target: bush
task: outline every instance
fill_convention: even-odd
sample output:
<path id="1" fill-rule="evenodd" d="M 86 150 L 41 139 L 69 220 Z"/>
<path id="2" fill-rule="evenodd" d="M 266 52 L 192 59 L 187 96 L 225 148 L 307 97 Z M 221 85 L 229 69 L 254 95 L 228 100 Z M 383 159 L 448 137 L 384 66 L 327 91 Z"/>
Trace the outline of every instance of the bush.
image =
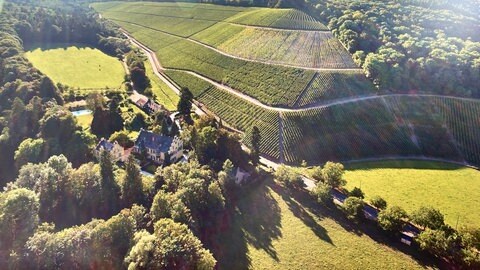
<path id="1" fill-rule="evenodd" d="M 387 203 L 384 199 L 379 196 L 375 196 L 371 198 L 370 201 L 371 204 L 378 209 L 382 210 L 386 209 L 387 205 Z"/>
<path id="2" fill-rule="evenodd" d="M 349 196 L 354 197 L 361 198 L 359 199 L 364 199 L 364 193 L 360 188 L 356 187 L 355 186 L 352 190 L 352 191 L 349 192 Z"/>
<path id="3" fill-rule="evenodd" d="M 423 226 L 424 230 L 426 228 L 434 229 L 433 230 L 441 228 L 444 224 L 444 216 L 439 210 L 432 207 L 428 207 L 422 206 L 416 211 L 412 214 L 412 221 L 417 224 L 421 226 Z"/>
<path id="4" fill-rule="evenodd" d="M 330 186 L 326 185 L 326 184 L 319 182 L 314 188 L 311 192 L 312 196 L 314 196 L 317 200 L 320 203 L 324 204 L 328 204 L 332 203 L 332 199 L 331 190 Z"/>
<path id="5" fill-rule="evenodd" d="M 363 207 L 364 209 L 364 203 L 362 199 L 355 197 L 348 197 L 345 201 L 343 207 L 344 210 L 347 215 L 347 219 L 348 218 L 352 220 L 358 220 L 364 218 Z"/>
<path id="6" fill-rule="evenodd" d="M 378 216 L 378 222 L 380 226 L 381 226 L 383 230 L 396 233 L 401 231 L 403 227 L 404 223 L 404 219 L 408 218 L 406 211 L 401 208 L 397 206 L 393 206 L 389 208 L 380 212 Z"/>
<path id="7" fill-rule="evenodd" d="M 280 182 L 285 186 L 291 188 L 303 188 L 305 184 L 301 176 L 298 174 L 288 169 L 286 166 L 283 165 L 278 168 L 274 174 L 275 179 Z"/>

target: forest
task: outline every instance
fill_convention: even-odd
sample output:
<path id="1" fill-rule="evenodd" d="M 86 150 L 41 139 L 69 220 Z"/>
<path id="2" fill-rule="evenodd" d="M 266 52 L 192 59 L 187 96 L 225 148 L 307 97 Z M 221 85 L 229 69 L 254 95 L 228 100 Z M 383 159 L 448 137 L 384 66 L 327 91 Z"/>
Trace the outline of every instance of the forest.
<path id="1" fill-rule="evenodd" d="M 387 1 L 366 1 L 362 0 L 348 1 L 322 1 L 314 0 L 309 2 L 310 6 L 309 10 L 313 10 L 320 19 L 325 22 L 333 33 L 353 55 L 354 60 L 382 93 L 427 93 L 478 98 L 480 97 L 480 88 L 478 84 L 480 77 L 480 22 L 477 11 L 480 4 L 478 0 L 450 1 L 407 0 Z"/>

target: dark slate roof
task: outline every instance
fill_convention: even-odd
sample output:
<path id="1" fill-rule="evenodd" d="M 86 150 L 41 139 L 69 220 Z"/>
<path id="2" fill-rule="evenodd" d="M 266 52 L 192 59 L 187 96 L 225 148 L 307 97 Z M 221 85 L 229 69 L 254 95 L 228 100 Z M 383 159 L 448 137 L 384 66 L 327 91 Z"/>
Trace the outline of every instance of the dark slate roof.
<path id="1" fill-rule="evenodd" d="M 137 138 L 135 145 L 139 147 L 140 148 L 144 148 L 153 149 L 158 152 L 162 152 L 164 153 L 168 152 L 173 141 L 173 138 L 166 136 L 159 135 L 152 132 L 141 129 L 140 133 Z"/>
<path id="2" fill-rule="evenodd" d="M 106 150 L 107 151 L 111 151 L 113 149 L 114 145 L 107 140 L 103 138 L 102 138 L 98 144 L 97 145 L 95 149 L 95 150 L 100 151 L 102 148 Z"/>

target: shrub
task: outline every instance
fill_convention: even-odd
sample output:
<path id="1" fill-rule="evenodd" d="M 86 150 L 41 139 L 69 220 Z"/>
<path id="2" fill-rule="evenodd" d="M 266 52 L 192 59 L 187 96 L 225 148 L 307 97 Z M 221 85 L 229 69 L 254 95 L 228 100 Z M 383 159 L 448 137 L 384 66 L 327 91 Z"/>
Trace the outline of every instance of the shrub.
<path id="1" fill-rule="evenodd" d="M 328 204 L 332 202 L 331 187 L 323 183 L 319 182 L 311 192 L 312 196 L 314 196 L 317 200 L 320 203 L 324 204 Z"/>
<path id="2" fill-rule="evenodd" d="M 360 188 L 356 187 L 355 186 L 352 190 L 352 191 L 349 192 L 349 196 L 354 197 L 361 198 L 359 199 L 364 199 L 364 193 Z"/>
<path id="3" fill-rule="evenodd" d="M 387 203 L 384 199 L 379 196 L 375 196 L 371 198 L 370 201 L 371 204 L 378 209 L 382 210 L 386 209 L 387 205 Z"/>
<path id="4" fill-rule="evenodd" d="M 344 210 L 347 215 L 347 219 L 348 218 L 352 220 L 358 220 L 364 217 L 363 209 L 364 207 L 364 203 L 362 199 L 355 197 L 348 197 L 345 201 L 343 207 Z"/>
<path id="5" fill-rule="evenodd" d="M 408 216 L 405 210 L 397 206 L 393 206 L 389 208 L 380 212 L 378 216 L 378 222 L 380 226 L 381 226 L 383 230 L 396 233 L 400 231 L 403 227 L 404 223 L 404 218 L 405 220 Z"/>

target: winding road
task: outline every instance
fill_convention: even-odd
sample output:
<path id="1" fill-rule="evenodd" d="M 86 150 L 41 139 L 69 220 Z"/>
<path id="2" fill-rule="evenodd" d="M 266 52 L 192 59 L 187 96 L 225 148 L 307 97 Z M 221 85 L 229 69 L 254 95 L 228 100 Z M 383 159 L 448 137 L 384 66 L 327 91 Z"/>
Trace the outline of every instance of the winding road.
<path id="1" fill-rule="evenodd" d="M 195 72 L 181 70 L 197 77 L 245 100 L 263 108 L 280 112 L 296 112 L 312 110 L 322 108 L 361 101 L 376 99 L 382 99 L 386 97 L 402 97 L 406 96 L 411 97 L 431 97 L 448 98 L 456 100 L 475 102 L 480 102 L 478 99 L 457 97 L 441 95 L 425 94 L 397 94 L 375 95 L 356 97 L 351 97 L 343 99 L 339 99 L 325 102 L 325 101 L 309 105 L 308 107 L 293 109 L 295 108 L 283 108 L 270 106 L 262 103 L 256 99 L 230 87 L 221 84 Z M 154 74 L 156 75 L 172 89 L 175 93 L 180 94 L 179 87 L 163 73 L 166 69 L 161 65 L 154 51 L 132 37 L 126 31 L 122 30 L 124 34 L 133 44 L 141 49 L 147 56 L 152 65 Z M 445 159 L 431 158 L 419 156 L 387 156 L 389 157 L 357 159 L 359 160 L 340 161 L 347 163 L 382 160 L 389 159 L 410 159 L 432 161 L 440 161 L 459 165 L 468 166 L 479 170 L 479 168 L 463 162 Z M 267 166 L 276 169 L 279 165 L 279 163 L 261 156 L 261 162 Z M 194 104 L 193 104 L 195 112 L 200 115 L 210 114 Z M 304 181 L 308 189 L 314 188 L 314 183 L 309 179 L 304 176 Z"/>
<path id="2" fill-rule="evenodd" d="M 271 106 L 263 103 L 256 99 L 237 90 L 213 80 L 200 74 L 190 70 L 164 68 L 159 61 L 154 51 L 153 51 L 130 35 L 129 33 L 122 29 L 123 34 L 135 45 L 141 49 L 147 56 L 152 65 L 154 73 L 179 95 L 179 87 L 177 86 L 162 73 L 166 70 L 173 70 L 185 72 L 209 83 L 236 96 L 265 109 L 281 112 L 299 112 L 312 110 L 350 103 L 375 99 L 382 99 L 386 97 L 431 97 L 448 98 L 456 100 L 467 101 L 480 102 L 478 99 L 457 97 L 452 96 L 429 94 L 395 94 L 373 95 L 369 95 L 345 98 L 326 101 L 321 101 L 299 108 L 288 108 Z"/>
<path id="3" fill-rule="evenodd" d="M 161 30 L 140 24 L 135 23 L 127 21 L 116 19 L 110 19 L 113 21 L 117 21 L 134 25 L 140 27 L 145 28 L 165 34 L 174 37 L 186 40 L 209 49 L 227 57 L 233 58 L 239 60 L 257 63 L 278 66 L 290 68 L 294 68 L 306 70 L 317 71 L 361 71 L 362 69 L 357 67 L 335 68 L 318 68 L 281 63 L 276 61 L 262 60 L 241 57 L 227 53 L 207 44 L 196 40 L 189 37 L 185 37 L 180 35 L 173 34 L 166 31 Z M 126 31 L 122 29 L 123 33 L 126 33 Z M 257 28 L 264 28 L 262 27 L 254 27 Z"/>

